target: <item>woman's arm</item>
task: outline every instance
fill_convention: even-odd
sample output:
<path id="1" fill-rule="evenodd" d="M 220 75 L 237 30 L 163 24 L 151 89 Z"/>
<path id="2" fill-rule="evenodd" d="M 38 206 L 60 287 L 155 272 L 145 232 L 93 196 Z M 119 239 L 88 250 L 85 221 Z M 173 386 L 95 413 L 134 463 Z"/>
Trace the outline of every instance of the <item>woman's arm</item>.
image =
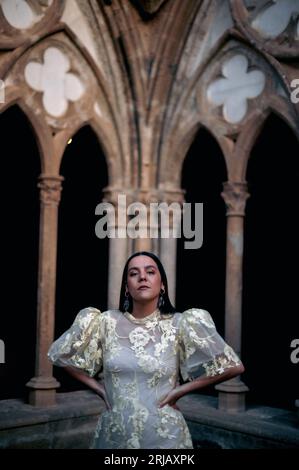
<path id="1" fill-rule="evenodd" d="M 98 395 L 104 400 L 106 406 L 110 411 L 111 407 L 111 406 L 108 401 L 106 391 L 104 386 L 95 379 L 86 375 L 86 374 L 78 369 L 75 368 L 70 366 L 63 367 L 71 376 L 80 381 L 86 385 L 90 388 Z"/>
<path id="2" fill-rule="evenodd" d="M 175 406 L 177 400 L 186 394 L 192 391 L 204 388 L 204 387 L 222 382 L 233 378 L 243 373 L 245 369 L 242 363 L 240 365 L 232 367 L 228 369 L 223 373 L 212 377 L 208 376 L 203 376 L 190 382 L 186 383 L 175 388 L 168 393 L 160 402 L 159 407 L 163 407 L 167 404 L 171 406 Z"/>

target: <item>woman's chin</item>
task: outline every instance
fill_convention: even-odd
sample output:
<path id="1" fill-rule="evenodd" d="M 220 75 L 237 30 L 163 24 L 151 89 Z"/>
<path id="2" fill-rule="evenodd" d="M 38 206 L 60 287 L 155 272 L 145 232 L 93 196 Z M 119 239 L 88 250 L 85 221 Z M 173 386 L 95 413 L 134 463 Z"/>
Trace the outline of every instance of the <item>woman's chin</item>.
<path id="1" fill-rule="evenodd" d="M 145 300 L 150 301 L 154 300 L 156 296 L 151 292 L 149 291 L 139 291 L 135 298 L 136 301 L 140 301 Z"/>

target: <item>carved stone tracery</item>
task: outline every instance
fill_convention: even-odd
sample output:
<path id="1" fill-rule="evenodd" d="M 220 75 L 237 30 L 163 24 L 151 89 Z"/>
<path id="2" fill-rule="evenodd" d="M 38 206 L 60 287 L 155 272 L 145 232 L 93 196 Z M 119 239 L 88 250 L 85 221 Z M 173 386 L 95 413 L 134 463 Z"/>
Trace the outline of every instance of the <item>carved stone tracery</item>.
<path id="1" fill-rule="evenodd" d="M 275 0 L 271 1 L 267 0 L 230 0 L 233 15 L 238 26 L 247 39 L 257 47 L 262 49 L 277 57 L 298 57 L 299 51 L 299 3 L 295 0 Z"/>

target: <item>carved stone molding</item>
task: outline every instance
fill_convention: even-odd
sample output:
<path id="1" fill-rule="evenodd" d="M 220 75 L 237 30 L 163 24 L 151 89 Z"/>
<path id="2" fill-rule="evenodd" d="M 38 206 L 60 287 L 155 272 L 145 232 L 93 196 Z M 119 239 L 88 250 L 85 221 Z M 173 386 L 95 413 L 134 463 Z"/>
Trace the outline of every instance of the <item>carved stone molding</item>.
<path id="1" fill-rule="evenodd" d="M 108 186 L 102 190 L 104 195 L 103 198 L 103 202 L 107 202 L 112 204 L 116 207 L 118 204 L 118 196 L 121 195 L 125 195 L 127 199 L 127 203 L 133 202 L 132 201 L 134 197 L 134 190 L 130 189 L 128 189 L 116 186 Z"/>
<path id="2" fill-rule="evenodd" d="M 203 118 L 208 117 L 206 124 L 208 128 L 217 127 L 222 135 L 237 136 L 240 131 L 251 119 L 257 108 L 261 111 L 268 108 L 269 101 L 274 94 L 279 94 L 279 90 L 284 90 L 280 79 L 273 74 L 273 70 L 265 60 L 253 50 L 235 40 L 231 40 L 219 51 L 205 71 L 200 85 L 197 89 L 197 111 L 202 114 Z"/>
<path id="3" fill-rule="evenodd" d="M 299 53 L 299 3 L 294 0 L 278 0 L 274 1 L 264 0 L 230 0 L 232 13 L 238 27 L 251 43 L 277 57 L 298 57 Z"/>
<path id="4" fill-rule="evenodd" d="M 118 194 L 126 195 L 127 199 L 127 204 L 130 204 L 132 202 L 140 202 L 146 205 L 152 202 L 165 202 L 169 203 L 174 202 L 183 203 L 185 190 L 179 189 L 172 189 L 152 188 L 135 190 L 118 187 L 107 186 L 104 190 L 104 195 L 103 202 L 109 202 L 116 206 L 118 203 Z"/>
<path id="5" fill-rule="evenodd" d="M 49 47 L 44 51 L 43 58 L 43 62 L 41 63 L 34 61 L 27 63 L 24 72 L 25 79 L 30 88 L 38 92 L 42 93 L 42 101 L 45 111 L 50 115 L 58 118 L 64 115 L 68 108 L 69 102 L 75 102 L 79 100 L 84 93 L 84 87 L 79 77 L 70 71 L 71 65 L 67 54 L 63 52 L 60 48 L 54 47 Z"/>
<path id="6" fill-rule="evenodd" d="M 131 0 L 132 3 L 139 8 L 143 12 L 147 14 L 153 15 L 154 14 L 159 10 L 163 3 L 164 3 L 168 0 Z"/>
<path id="7" fill-rule="evenodd" d="M 42 116 L 49 126 L 56 129 L 76 128 L 82 122 L 87 122 L 94 113 L 95 97 L 99 100 L 95 75 L 82 56 L 68 38 L 61 32 L 56 34 L 38 43 L 21 56 L 10 71 L 7 80 L 11 86 L 21 87 L 23 99 L 37 116 Z"/>
<path id="8" fill-rule="evenodd" d="M 62 188 L 62 182 L 65 178 L 61 176 L 40 175 L 38 179 L 39 180 L 38 187 L 40 190 L 40 199 L 41 203 L 45 205 L 58 206 L 60 201 Z"/>
<path id="9" fill-rule="evenodd" d="M 246 182 L 233 182 L 229 181 L 222 184 L 224 189 L 221 195 L 225 202 L 227 210 L 226 215 L 229 216 L 244 216 L 245 214 L 246 201 L 250 195 L 247 191 L 247 187 L 248 187 Z"/>
<path id="10" fill-rule="evenodd" d="M 207 90 L 208 97 L 211 103 L 217 106 L 222 106 L 222 111 L 224 119 L 228 122 L 234 124 L 239 122 L 246 116 L 248 108 L 248 101 L 259 96 L 263 91 L 266 83 L 265 74 L 260 70 L 249 70 L 249 64 L 246 55 L 242 54 L 236 54 L 222 64 L 222 77 L 215 80 L 210 84 Z"/>
<path id="11" fill-rule="evenodd" d="M 0 3 L 0 48 L 7 49 L 12 49 L 20 46 L 24 43 L 29 41 L 41 32 L 44 33 L 54 27 L 61 16 L 64 8 L 65 0 L 2 0 Z"/>
<path id="12" fill-rule="evenodd" d="M 140 203 L 146 207 L 146 214 L 148 218 L 151 209 L 150 204 L 153 203 L 157 203 L 163 212 L 163 206 L 160 206 L 161 203 L 166 205 L 165 209 L 169 215 L 170 224 L 172 224 L 174 219 L 177 221 L 176 216 L 183 213 L 182 212 L 185 191 L 180 189 L 165 190 L 154 188 L 150 188 L 143 190 L 125 190 L 121 188 L 108 186 L 108 187 L 104 189 L 104 196 L 103 201 L 113 205 L 116 216 L 115 223 L 118 219 L 118 210 L 127 212 L 127 209 L 130 204 L 136 204 L 136 210 L 138 210 Z M 180 205 L 175 207 L 175 215 L 169 206 L 173 203 Z M 118 196 L 123 194 L 127 199 L 121 198 L 119 201 Z M 147 226 L 148 222 L 146 220 L 143 226 Z M 108 206 L 106 210 L 110 210 Z M 130 216 L 126 217 L 126 221 Z"/>

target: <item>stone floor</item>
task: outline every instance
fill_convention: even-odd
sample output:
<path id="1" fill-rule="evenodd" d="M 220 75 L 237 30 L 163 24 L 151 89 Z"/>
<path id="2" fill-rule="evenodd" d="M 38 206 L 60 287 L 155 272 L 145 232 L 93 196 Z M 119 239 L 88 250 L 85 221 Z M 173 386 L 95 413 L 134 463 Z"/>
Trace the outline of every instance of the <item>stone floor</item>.
<path id="1" fill-rule="evenodd" d="M 266 407 L 250 407 L 246 412 L 229 414 L 217 409 L 217 398 L 191 394 L 180 399 L 179 406 L 185 417 L 191 432 L 195 448 L 232 449 L 248 449 L 299 448 L 299 419 L 296 412 Z M 35 408 L 18 400 L 6 400 L 0 401 L 0 448 L 48 448 L 52 449 L 71 448 L 88 449 L 96 424 L 99 415 L 104 408 L 102 400 L 90 391 L 78 391 L 69 393 L 61 393 L 57 395 L 57 405 L 49 408 Z"/>

